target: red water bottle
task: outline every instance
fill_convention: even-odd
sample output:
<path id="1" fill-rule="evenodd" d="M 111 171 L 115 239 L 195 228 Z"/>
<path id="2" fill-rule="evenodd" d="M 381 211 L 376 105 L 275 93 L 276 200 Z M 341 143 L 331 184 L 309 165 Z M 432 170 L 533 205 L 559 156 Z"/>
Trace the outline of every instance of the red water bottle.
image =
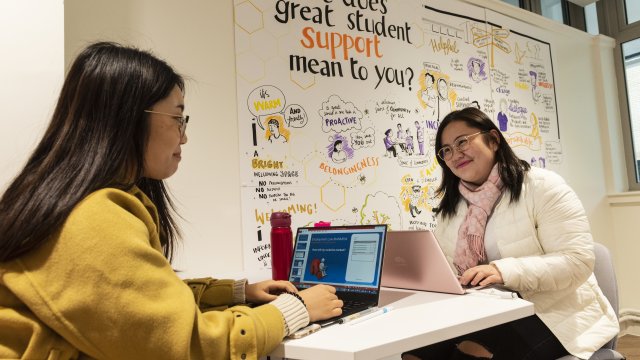
<path id="1" fill-rule="evenodd" d="M 272 275 L 272 280 L 288 280 L 292 258 L 293 250 L 293 239 L 291 227 L 291 215 L 285 212 L 273 212 L 270 217 L 271 229 L 270 237 L 271 245 L 271 253 Z"/>

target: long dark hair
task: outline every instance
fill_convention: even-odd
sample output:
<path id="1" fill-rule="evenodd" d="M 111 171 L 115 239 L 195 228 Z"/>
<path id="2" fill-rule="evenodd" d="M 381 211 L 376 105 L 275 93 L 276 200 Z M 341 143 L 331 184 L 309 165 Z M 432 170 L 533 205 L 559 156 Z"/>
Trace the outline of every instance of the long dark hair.
<path id="1" fill-rule="evenodd" d="M 517 157 L 498 128 L 484 112 L 474 107 L 468 107 L 449 113 L 440 124 L 436 136 L 435 149 L 437 153 L 442 147 L 442 134 L 445 128 L 452 122 L 460 121 L 471 127 L 486 132 L 480 135 L 486 144 L 497 141 L 489 131 L 494 130 L 499 138 L 498 146 L 495 156 L 500 176 L 506 190 L 510 191 L 510 202 L 517 202 L 521 192 L 525 174 L 530 169 L 530 165 Z M 433 210 L 437 214 L 442 213 L 443 217 L 454 216 L 457 205 L 462 198 L 458 188 L 460 180 L 451 170 L 441 158 L 437 157 L 438 162 L 442 168 L 442 176 L 441 183 L 436 191 L 436 195 L 443 195 L 438 208 Z"/>
<path id="2" fill-rule="evenodd" d="M 171 261 L 179 232 L 172 214 L 175 209 L 163 181 L 143 177 L 144 153 L 148 138 L 148 115 L 144 111 L 157 102 L 167 97 L 176 85 L 184 91 L 184 80 L 165 62 L 147 52 L 113 43 L 101 42 L 90 45 L 78 55 L 68 72 L 50 123 L 43 137 L 24 167 L 9 186 L 0 199 L 0 262 L 9 261 L 38 247 L 59 229 L 74 207 L 89 194 L 101 188 L 110 187 L 127 190 L 136 185 L 153 201 L 159 213 L 161 242 L 165 256 Z"/>

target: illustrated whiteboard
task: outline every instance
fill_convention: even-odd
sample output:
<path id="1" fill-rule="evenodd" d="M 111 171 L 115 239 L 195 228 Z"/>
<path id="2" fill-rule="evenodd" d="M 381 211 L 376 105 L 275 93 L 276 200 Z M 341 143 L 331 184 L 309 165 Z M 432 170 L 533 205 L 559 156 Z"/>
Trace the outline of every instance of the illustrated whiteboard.
<path id="1" fill-rule="evenodd" d="M 386 223 L 392 229 L 428 229 L 436 226 L 432 210 L 439 202 L 434 193 L 439 184 L 440 172 L 433 149 L 439 122 L 449 111 L 476 105 L 493 120 L 519 156 L 534 166 L 553 168 L 562 163 L 550 40 L 526 35 L 531 26 L 486 9 L 458 1 L 366 0 L 312 0 L 298 1 L 249 0 L 235 2 L 235 35 L 243 232 L 245 271 L 262 271 L 270 268 L 269 219 L 273 211 L 286 211 L 292 214 L 293 229 L 322 220 L 336 225 Z"/>

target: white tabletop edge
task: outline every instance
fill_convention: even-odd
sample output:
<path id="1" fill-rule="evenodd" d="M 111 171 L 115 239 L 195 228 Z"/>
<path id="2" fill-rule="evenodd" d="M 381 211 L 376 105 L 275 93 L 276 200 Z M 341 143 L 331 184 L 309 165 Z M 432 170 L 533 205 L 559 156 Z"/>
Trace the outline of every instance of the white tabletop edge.
<path id="1" fill-rule="evenodd" d="M 533 303 L 520 299 L 505 299 L 431 293 L 425 292 L 418 292 L 390 304 L 394 306 L 394 311 L 356 325 L 338 325 L 323 329 L 305 338 L 296 340 L 287 340 L 278 346 L 270 355 L 272 359 L 282 357 L 297 359 L 366 360 L 384 358 L 406 351 L 528 316 L 533 315 Z"/>

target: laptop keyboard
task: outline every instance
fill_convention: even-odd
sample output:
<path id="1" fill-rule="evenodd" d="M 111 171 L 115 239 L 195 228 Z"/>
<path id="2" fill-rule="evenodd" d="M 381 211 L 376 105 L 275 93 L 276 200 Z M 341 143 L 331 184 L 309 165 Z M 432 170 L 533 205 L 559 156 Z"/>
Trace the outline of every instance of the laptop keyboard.
<path id="1" fill-rule="evenodd" d="M 329 324 L 333 324 L 337 322 L 337 319 L 350 315 L 374 306 L 374 303 L 366 301 L 350 300 L 343 300 L 343 304 L 342 313 L 339 317 L 337 317 L 315 322 L 323 327 Z"/>
<path id="2" fill-rule="evenodd" d="M 470 283 L 466 285 L 461 285 L 464 290 L 478 290 L 486 287 L 488 285 L 471 285 Z"/>
<path id="3" fill-rule="evenodd" d="M 344 305 L 342 309 L 343 313 L 343 314 L 349 312 L 354 309 L 356 309 L 360 310 L 366 308 L 366 302 L 358 301 L 352 301 L 346 300 L 348 301 L 343 301 Z"/>

